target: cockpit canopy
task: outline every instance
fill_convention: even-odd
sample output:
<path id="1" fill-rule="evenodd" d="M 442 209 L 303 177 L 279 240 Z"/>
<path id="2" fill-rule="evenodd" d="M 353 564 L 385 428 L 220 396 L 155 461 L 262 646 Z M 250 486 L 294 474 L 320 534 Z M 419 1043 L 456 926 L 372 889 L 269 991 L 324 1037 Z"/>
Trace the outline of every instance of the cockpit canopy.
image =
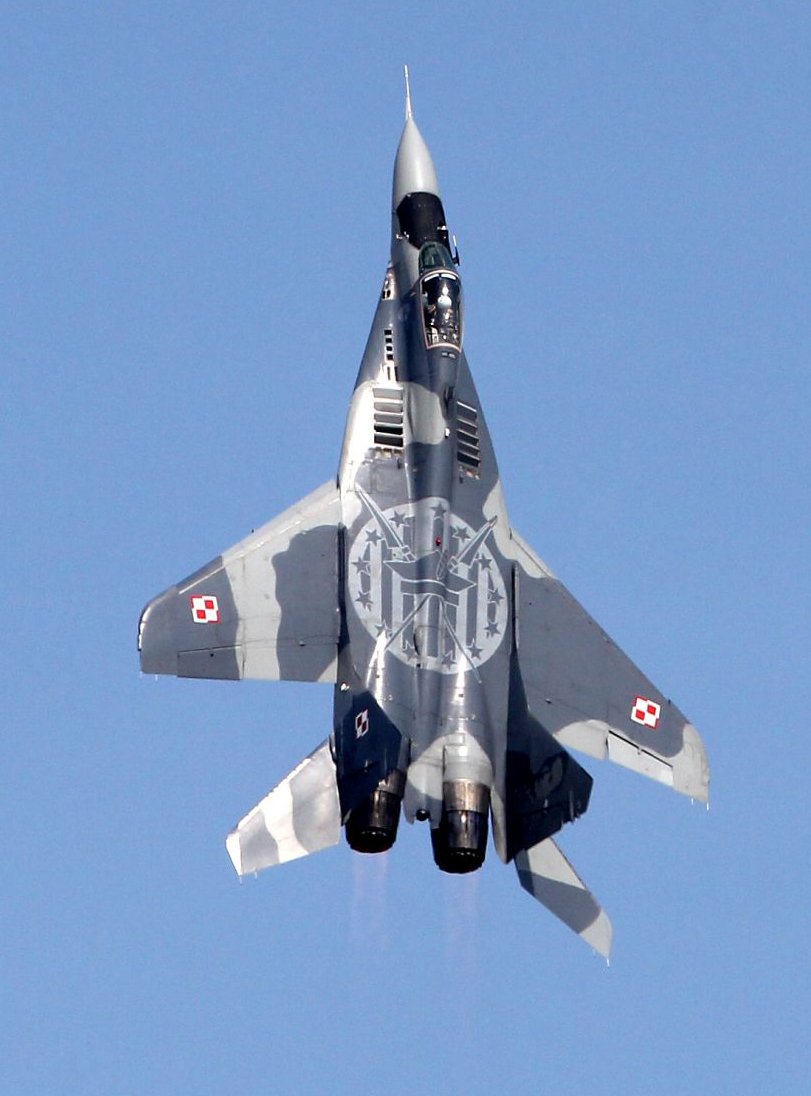
<path id="1" fill-rule="evenodd" d="M 450 268 L 452 262 L 449 252 L 440 243 L 430 242 L 422 248 L 419 259 L 420 275 L 420 293 L 426 348 L 443 345 L 461 349 L 462 341 L 462 305 L 461 284 L 457 275 Z"/>
<path id="2" fill-rule="evenodd" d="M 454 262 L 449 249 L 450 243 L 442 205 L 438 197 L 432 193 L 415 192 L 405 196 L 396 210 L 401 235 L 419 250 L 419 286 L 426 347 L 445 346 L 461 349 L 462 333 L 461 283 L 453 269 Z"/>
<path id="3" fill-rule="evenodd" d="M 435 242 L 428 242 L 422 248 L 419 255 L 419 270 L 421 275 L 430 270 L 438 269 L 453 270 L 453 261 L 448 248 L 441 243 Z"/>

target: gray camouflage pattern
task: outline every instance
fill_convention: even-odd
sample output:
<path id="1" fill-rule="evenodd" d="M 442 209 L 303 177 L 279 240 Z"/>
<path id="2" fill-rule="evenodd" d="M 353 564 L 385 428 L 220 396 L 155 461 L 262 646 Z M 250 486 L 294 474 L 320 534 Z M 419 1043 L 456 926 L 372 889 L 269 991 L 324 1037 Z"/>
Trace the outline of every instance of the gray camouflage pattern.
<path id="1" fill-rule="evenodd" d="M 606 917 L 550 837 L 586 809 L 592 780 L 566 748 L 618 763 L 702 801 L 708 798 L 709 769 L 698 731 L 605 634 L 511 527 L 485 419 L 462 346 L 464 312 L 459 273 L 448 249 L 414 246 L 397 215 L 402 202 L 441 200 L 433 162 L 409 108 L 393 171 L 391 257 L 350 403 L 338 475 L 280 516 L 152 601 L 142 613 L 138 634 L 143 672 L 207 678 L 320 681 L 334 684 L 332 735 L 236 826 L 226 843 L 237 873 L 246 874 L 335 844 L 350 811 L 397 770 L 405 774 L 404 817 L 440 826 L 448 781 L 468 781 L 488 789 L 494 847 L 504 862 L 514 859 L 522 886 L 603 955 L 608 955 L 612 930 Z"/>

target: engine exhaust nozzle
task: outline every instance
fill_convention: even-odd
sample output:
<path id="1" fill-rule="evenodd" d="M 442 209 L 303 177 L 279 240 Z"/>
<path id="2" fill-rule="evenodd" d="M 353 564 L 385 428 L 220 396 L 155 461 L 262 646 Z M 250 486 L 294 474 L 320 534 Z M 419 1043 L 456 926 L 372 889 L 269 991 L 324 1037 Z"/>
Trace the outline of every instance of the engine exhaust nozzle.
<path id="1" fill-rule="evenodd" d="M 432 830 L 432 843 L 435 862 L 440 869 L 448 873 L 461 874 L 476 870 L 483 864 L 486 853 L 490 792 L 486 785 L 466 779 L 457 779 L 443 783 L 443 808 L 439 826 Z"/>
<path id="2" fill-rule="evenodd" d="M 365 800 L 351 810 L 345 824 L 346 840 L 353 850 L 364 853 L 377 853 L 389 850 L 396 840 L 400 811 L 405 785 L 405 773 L 395 768 Z"/>

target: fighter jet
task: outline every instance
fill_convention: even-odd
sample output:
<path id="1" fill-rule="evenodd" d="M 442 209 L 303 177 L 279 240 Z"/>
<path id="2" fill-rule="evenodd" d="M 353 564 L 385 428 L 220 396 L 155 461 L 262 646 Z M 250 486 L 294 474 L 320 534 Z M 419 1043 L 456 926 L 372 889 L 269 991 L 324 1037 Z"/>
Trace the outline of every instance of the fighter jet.
<path id="1" fill-rule="evenodd" d="M 334 690 L 332 728 L 327 738 L 237 824 L 225 844 L 240 876 L 335 845 L 342 832 L 357 853 L 382 853 L 395 843 L 401 810 L 409 822 L 429 822 L 434 861 L 446 873 L 467 873 L 483 865 L 490 828 L 497 855 L 515 864 L 522 887 L 607 958 L 613 934 L 609 920 L 555 843 L 552 836 L 587 810 L 593 780 L 568 749 L 616 762 L 695 799 L 707 801 L 710 771 L 696 727 L 645 676 L 593 620 L 510 524 L 489 432 L 463 349 L 464 305 L 457 250 L 448 228 L 434 162 L 413 116 L 407 80 L 405 122 L 394 163 L 390 259 L 352 395 L 337 477 L 149 603 L 140 618 L 138 642 L 142 672 L 192 678 L 290 680 L 332 683 Z"/>

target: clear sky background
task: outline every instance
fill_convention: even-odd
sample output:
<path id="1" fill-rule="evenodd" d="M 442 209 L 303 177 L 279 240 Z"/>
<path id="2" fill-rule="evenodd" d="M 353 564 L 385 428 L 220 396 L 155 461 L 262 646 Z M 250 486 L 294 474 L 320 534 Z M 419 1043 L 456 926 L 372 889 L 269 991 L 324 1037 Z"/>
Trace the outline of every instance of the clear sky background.
<path id="1" fill-rule="evenodd" d="M 316 4 L 268 3 L 5 3 L 2 18 L 2 459 L 4 716 L 0 738 L 0 1091 L 14 1094 L 130 1094 L 579 1092 L 632 1095 L 804 1092 L 810 1074 L 809 467 L 811 16 L 807 3 Z M 622 769 L 586 759 L 596 782 L 589 812 L 560 843 L 611 916 L 616 936 L 610 968 L 528 896 L 494 854 L 474 877 L 447 878 L 433 866 L 427 828 L 405 826 L 391 855 L 365 859 L 339 847 L 239 884 L 223 847 L 230 826 L 330 731 L 329 687 L 141 679 L 134 645 L 144 602 L 335 474 L 348 402 L 388 258 L 391 167 L 403 120 L 402 63 L 410 63 L 416 117 L 433 153 L 452 230 L 458 235 L 466 297 L 466 349 L 493 435 L 513 524 L 622 646 L 701 728 L 712 766 L 711 811 Z"/>

